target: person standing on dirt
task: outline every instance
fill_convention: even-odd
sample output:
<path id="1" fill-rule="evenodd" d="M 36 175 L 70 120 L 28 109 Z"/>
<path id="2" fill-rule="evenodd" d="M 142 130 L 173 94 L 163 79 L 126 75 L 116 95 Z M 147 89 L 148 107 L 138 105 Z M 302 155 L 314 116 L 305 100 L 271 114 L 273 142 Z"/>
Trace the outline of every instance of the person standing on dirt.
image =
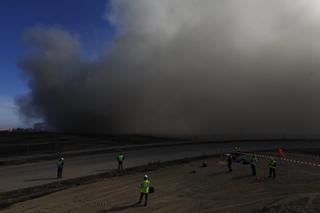
<path id="1" fill-rule="evenodd" d="M 250 159 L 250 163 L 252 172 L 252 176 L 256 176 L 256 167 L 257 159 L 256 154 L 252 154 L 251 158 Z"/>
<path id="2" fill-rule="evenodd" d="M 140 184 L 140 193 L 141 191 L 140 197 L 138 203 L 138 204 L 142 204 L 141 203 L 144 195 L 145 198 L 145 201 L 144 206 L 147 206 L 148 198 L 150 183 L 150 179 L 149 181 L 148 175 L 144 175 L 144 178 L 143 183 Z"/>
<path id="3" fill-rule="evenodd" d="M 275 178 L 276 176 L 275 171 L 277 164 L 276 159 L 275 161 L 272 157 L 269 162 L 269 178 L 272 178 L 270 177 Z"/>
<path id="4" fill-rule="evenodd" d="M 57 179 L 62 178 L 63 169 L 64 165 L 64 158 L 62 157 L 58 159 L 57 164 Z"/>
<path id="5" fill-rule="evenodd" d="M 118 170 L 123 170 L 123 166 L 124 156 L 122 153 L 119 153 L 118 157 L 117 155 L 118 166 Z"/>
<path id="6" fill-rule="evenodd" d="M 227 160 L 228 168 L 228 172 L 232 172 L 232 155 L 231 154 L 227 154 Z"/>
<path id="7" fill-rule="evenodd" d="M 237 144 L 234 149 L 236 157 L 239 157 L 240 155 L 240 148 Z"/>

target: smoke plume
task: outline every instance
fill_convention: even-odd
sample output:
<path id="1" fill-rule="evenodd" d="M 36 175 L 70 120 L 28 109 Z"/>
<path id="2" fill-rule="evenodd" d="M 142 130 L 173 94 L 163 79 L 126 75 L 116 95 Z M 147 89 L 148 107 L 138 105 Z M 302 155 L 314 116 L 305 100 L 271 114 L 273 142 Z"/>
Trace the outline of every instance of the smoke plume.
<path id="1" fill-rule="evenodd" d="M 320 3 L 316 0 L 195 0 L 112 0 L 108 8 L 107 19 L 116 29 L 118 33 L 113 42 L 111 52 L 107 54 L 101 54 L 98 60 L 90 61 L 85 56 L 85 52 L 76 36 L 59 27 L 35 27 L 25 33 L 24 40 L 29 46 L 29 52 L 19 64 L 28 76 L 30 93 L 17 99 L 22 114 L 30 119 L 41 118 L 52 128 L 59 131 L 86 132 L 194 135 L 274 135 L 309 136 L 316 135 L 320 128 L 320 74 Z"/>

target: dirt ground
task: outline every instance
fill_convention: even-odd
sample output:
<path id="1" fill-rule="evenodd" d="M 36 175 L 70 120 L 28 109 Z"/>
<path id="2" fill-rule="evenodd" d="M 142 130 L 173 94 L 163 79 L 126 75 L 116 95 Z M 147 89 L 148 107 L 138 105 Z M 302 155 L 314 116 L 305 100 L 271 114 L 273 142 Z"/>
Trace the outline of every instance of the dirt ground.
<path id="1" fill-rule="evenodd" d="M 267 161 L 263 159 L 258 159 L 258 180 L 250 175 L 250 166 L 234 163 L 232 173 L 227 173 L 226 163 L 217 158 L 207 160 L 208 167 L 201 167 L 203 161 L 197 161 L 182 165 L 173 166 L 148 173 L 152 184 L 157 191 L 149 196 L 149 205 L 145 207 L 136 204 L 139 196 L 138 186 L 144 174 L 136 174 L 111 178 L 95 183 L 76 187 L 31 200 L 18 203 L 0 212 L 7 213 L 11 212 L 20 213 L 41 213 L 52 212 L 56 213 L 65 212 L 83 213 L 92 212 L 102 213 L 107 212 L 140 212 L 177 213 L 228 212 L 232 213 L 241 212 L 320 212 L 320 167 L 296 164 L 288 162 L 281 162 L 277 169 L 277 179 L 267 179 L 268 172 Z"/>

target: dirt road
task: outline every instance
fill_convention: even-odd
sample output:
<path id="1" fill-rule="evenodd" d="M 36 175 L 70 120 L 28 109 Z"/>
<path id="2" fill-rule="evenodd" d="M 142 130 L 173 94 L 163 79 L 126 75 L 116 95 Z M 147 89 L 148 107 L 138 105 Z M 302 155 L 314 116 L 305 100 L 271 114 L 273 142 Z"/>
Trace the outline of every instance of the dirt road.
<path id="1" fill-rule="evenodd" d="M 190 213 L 217 212 L 225 213 L 258 212 L 279 212 L 283 209 L 290 210 L 282 212 L 317 212 L 320 208 L 320 167 L 308 166 L 286 162 L 281 162 L 277 169 L 277 176 L 276 180 L 267 178 L 268 172 L 266 160 L 260 158 L 258 162 L 258 180 L 250 175 L 250 166 L 235 163 L 233 173 L 227 173 L 225 162 L 217 158 L 207 160 L 208 167 L 201 167 L 202 161 L 198 161 L 183 165 L 175 166 L 154 171 L 149 173 L 152 185 L 156 187 L 156 193 L 150 195 L 149 204 L 146 208 L 136 204 L 139 195 L 138 186 L 144 174 L 137 174 L 112 178 L 92 184 L 72 188 L 32 200 L 16 204 L 2 211 L 6 213 L 21 212 L 29 213 L 64 212 L 75 212 L 79 213 L 96 212 L 100 213 L 109 212 L 160 212 Z"/>
<path id="2" fill-rule="evenodd" d="M 131 167 L 144 164 L 150 162 L 171 160 L 202 155 L 203 154 L 213 154 L 232 151 L 234 144 L 230 143 L 211 144 L 189 145 L 180 146 L 153 148 L 131 151 L 125 153 L 126 158 L 125 167 Z M 56 170 L 55 161 L 43 161 L 41 162 L 10 166 L 4 166 L 0 168 L 0 175 L 1 179 L 0 186 L 0 192 L 3 192 L 39 185 L 56 181 Z M 76 157 L 65 160 L 64 179 L 79 177 L 104 172 L 115 168 L 115 157 L 116 153 L 107 153 L 104 154 Z M 260 142 L 258 143 L 250 142 L 241 143 L 241 147 L 242 151 L 275 149 L 279 147 L 288 148 L 298 148 L 302 147 L 307 148 L 320 148 L 320 143 L 312 142 L 296 142 L 292 143 L 284 142 Z"/>

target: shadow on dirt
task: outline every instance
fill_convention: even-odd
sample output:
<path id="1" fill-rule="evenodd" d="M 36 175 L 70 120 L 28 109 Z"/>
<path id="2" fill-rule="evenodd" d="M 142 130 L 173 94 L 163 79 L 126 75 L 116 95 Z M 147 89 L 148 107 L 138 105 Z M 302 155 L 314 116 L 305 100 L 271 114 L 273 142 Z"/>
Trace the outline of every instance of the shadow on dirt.
<path id="1" fill-rule="evenodd" d="M 130 208 L 134 208 L 145 207 L 136 203 L 133 204 L 131 204 L 122 206 L 112 207 L 113 208 L 106 210 L 101 210 L 96 212 L 99 213 L 103 213 L 112 212 L 116 212 L 126 210 Z"/>
<path id="2" fill-rule="evenodd" d="M 234 180 L 239 180 L 251 177 L 255 177 L 251 175 L 244 175 L 242 176 L 238 176 L 231 178 Z"/>
<path id="3" fill-rule="evenodd" d="M 217 176 L 222 175 L 230 172 L 226 171 L 222 171 L 220 172 L 214 172 L 209 174 L 208 176 Z"/>
<path id="4" fill-rule="evenodd" d="M 111 170 L 109 169 L 99 169 L 101 170 L 96 170 L 96 172 L 109 172 Z"/>

